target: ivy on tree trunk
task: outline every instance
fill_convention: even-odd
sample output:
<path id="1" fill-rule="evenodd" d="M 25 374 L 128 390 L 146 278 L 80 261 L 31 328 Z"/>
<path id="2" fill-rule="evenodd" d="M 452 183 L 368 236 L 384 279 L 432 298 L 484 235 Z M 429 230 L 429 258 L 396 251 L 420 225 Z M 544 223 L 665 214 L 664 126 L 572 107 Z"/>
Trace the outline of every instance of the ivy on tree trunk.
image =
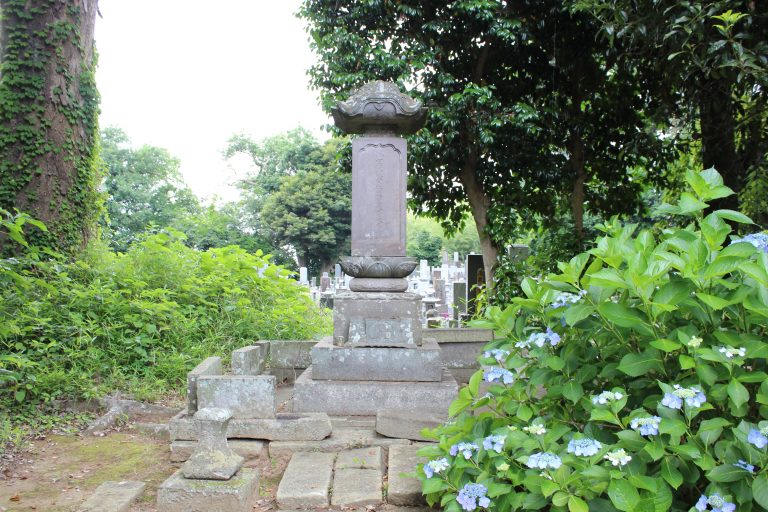
<path id="1" fill-rule="evenodd" d="M 93 42 L 97 0 L 0 0 L 0 12 L 2 16 L 2 34 L 0 59 L 0 209 L 24 211 L 48 225 L 48 232 L 36 231 L 28 237 L 38 245 L 69 253 L 81 248 L 93 234 L 103 206 L 103 200 L 97 189 L 101 178 L 98 163 L 98 125 L 99 99 L 94 77 L 96 59 Z M 12 247 L 0 240 L 0 252 L 10 253 Z"/>

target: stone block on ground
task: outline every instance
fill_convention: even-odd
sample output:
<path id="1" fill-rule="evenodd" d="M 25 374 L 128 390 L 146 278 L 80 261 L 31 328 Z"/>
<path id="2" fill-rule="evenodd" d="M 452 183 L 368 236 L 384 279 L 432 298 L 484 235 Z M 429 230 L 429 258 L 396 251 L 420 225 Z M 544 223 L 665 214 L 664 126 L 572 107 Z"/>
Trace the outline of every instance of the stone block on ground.
<path id="1" fill-rule="evenodd" d="M 317 380 L 372 381 L 440 381 L 443 373 L 440 348 L 434 340 L 424 339 L 422 346 L 400 347 L 364 347 L 334 346 L 331 337 L 326 337 L 312 348 L 312 378 Z"/>
<path id="2" fill-rule="evenodd" d="M 443 371 L 443 379 L 439 382 L 396 382 L 354 381 L 332 381 L 314 380 L 312 376 L 313 368 L 308 368 L 297 380 L 294 386 L 294 412 L 325 412 L 331 415 L 375 415 L 379 409 L 385 408 L 445 412 L 458 394 L 458 385 L 450 373 Z"/>
<path id="3" fill-rule="evenodd" d="M 433 441 L 435 440 L 422 435 L 421 431 L 426 428 L 433 429 L 443 424 L 447 419 L 447 411 L 442 413 L 434 412 L 410 410 L 394 409 L 382 409 L 378 411 L 376 421 L 376 431 L 380 434 L 389 437 L 425 441 Z"/>
<path id="4" fill-rule="evenodd" d="M 333 487 L 331 502 L 332 506 L 355 506 L 362 507 L 370 505 L 377 505 L 382 503 L 382 475 L 380 471 L 372 469 L 349 469 L 337 469 L 334 474 Z"/>
<path id="5" fill-rule="evenodd" d="M 130 506 L 141 494 L 147 485 L 143 482 L 133 481 L 105 481 L 96 490 L 79 508 L 77 512 L 124 512 L 128 510 Z"/>
<path id="6" fill-rule="evenodd" d="M 311 348 L 315 345 L 316 341 L 296 341 L 275 340 L 266 342 L 269 346 L 269 364 L 270 368 L 307 368 L 311 363 Z"/>
<path id="7" fill-rule="evenodd" d="M 258 496 L 258 471 L 251 468 L 242 468 L 229 480 L 224 481 L 208 480 L 194 480 L 184 478 L 180 469 L 159 486 L 157 496 L 157 506 L 158 512 L 252 512 Z"/>
<path id="8" fill-rule="evenodd" d="M 402 473 L 415 473 L 417 463 L 426 462 L 427 458 L 416 455 L 416 451 L 421 447 L 417 445 L 408 445 L 406 446 L 392 446 L 389 450 L 389 464 L 388 491 L 387 502 L 394 505 L 415 506 L 427 504 L 421 491 L 422 487 L 419 479 L 401 476 Z"/>
<path id="9" fill-rule="evenodd" d="M 208 357 L 187 374 L 187 410 L 190 415 L 194 414 L 197 410 L 197 381 L 199 377 L 207 375 L 222 375 L 223 369 L 220 357 Z"/>
<path id="10" fill-rule="evenodd" d="M 257 376 L 228 376 L 202 376 L 197 379 L 197 403 L 199 410 L 206 407 L 227 409 L 232 413 L 232 417 L 241 419 L 254 418 L 276 418 L 276 401 L 275 397 L 276 381 L 274 376 L 261 375 Z"/>
<path id="11" fill-rule="evenodd" d="M 293 455 L 284 473 L 278 488 L 276 497 L 279 508 L 302 508 L 326 506 L 329 504 L 329 498 L 335 454 L 331 453 L 305 452 L 300 452 Z"/>
<path id="12" fill-rule="evenodd" d="M 233 375 L 259 375 L 264 372 L 265 362 L 268 346 L 266 343 L 259 343 L 254 345 L 243 347 L 232 352 L 231 359 L 231 367 Z"/>
<path id="13" fill-rule="evenodd" d="M 332 425 L 329 416 L 324 413 L 280 413 L 271 419 L 241 419 L 233 418 L 229 423 L 227 430 L 227 439 L 256 439 L 286 441 L 322 440 L 330 435 L 332 431 Z M 197 440 L 197 433 L 192 418 L 183 412 L 172 419 L 169 423 L 169 428 L 171 440 Z"/>
<path id="14" fill-rule="evenodd" d="M 479 342 L 486 343 L 494 340 L 494 333 L 492 329 L 480 328 L 438 328 L 429 331 L 430 336 L 435 338 L 439 344 L 451 342 L 462 343 L 474 343 Z"/>
<path id="15" fill-rule="evenodd" d="M 368 447 L 342 451 L 338 454 L 335 465 L 335 470 L 346 469 L 357 469 L 376 470 L 383 474 L 384 468 L 384 453 L 381 447 L 377 446 Z"/>
<path id="16" fill-rule="evenodd" d="M 267 454 L 267 445 L 266 441 L 258 440 L 230 439 L 227 443 L 233 452 L 247 460 L 251 460 Z M 170 447 L 170 461 L 176 463 L 184 462 L 188 460 L 197 447 L 197 441 L 191 440 L 176 440 L 171 442 Z"/>
<path id="17" fill-rule="evenodd" d="M 372 429 L 339 429 L 334 431 L 330 437 L 319 441 L 274 441 L 269 443 L 269 456 L 273 458 L 284 458 L 298 452 L 323 452 L 332 453 L 360 447 L 378 446 L 385 447 L 402 444 L 409 444 L 410 441 L 402 439 L 393 439 L 380 436 Z"/>
<path id="18" fill-rule="evenodd" d="M 336 416 L 331 418 L 333 429 L 342 428 L 375 428 L 376 419 L 375 416 Z"/>

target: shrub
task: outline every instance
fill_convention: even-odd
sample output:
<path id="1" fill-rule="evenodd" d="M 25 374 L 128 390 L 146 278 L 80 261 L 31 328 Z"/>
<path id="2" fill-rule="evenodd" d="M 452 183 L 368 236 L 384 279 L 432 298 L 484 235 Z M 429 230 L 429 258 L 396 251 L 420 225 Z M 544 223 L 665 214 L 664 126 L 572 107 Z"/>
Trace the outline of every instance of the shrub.
<path id="1" fill-rule="evenodd" d="M 494 328 L 498 334 L 479 360 L 486 368 L 476 373 L 450 408 L 454 420 L 436 431 L 440 444 L 421 450 L 431 461 L 418 469 L 428 501 L 452 511 L 486 508 L 490 510 L 651 511 L 682 510 L 742 511 L 768 509 L 768 381 L 765 371 L 768 348 L 768 234 L 737 238 L 725 220 L 747 226 L 752 221 L 738 212 L 720 209 L 704 216 L 708 201 L 732 194 L 714 170 L 687 173 L 690 190 L 674 205 L 662 205 L 661 212 L 686 218 L 689 225 L 656 233 L 612 221 L 598 227 L 603 233 L 592 249 L 558 265 L 559 272 L 538 281 L 529 278 L 522 281 L 523 297 L 514 298 L 506 308 L 490 307 L 481 325 Z"/>
<path id="2" fill-rule="evenodd" d="M 182 233 L 169 230 L 145 236 L 124 254 L 115 254 L 101 246 L 93 246 L 80 258 L 72 263 L 50 254 L 44 261 L 33 248 L 25 258 L 0 262 L 0 399 L 12 396 L 19 402 L 33 398 L 43 400 L 63 396 L 92 396 L 115 390 L 135 391 L 147 398 L 153 388 L 157 394 L 181 388 L 187 371 L 210 354 L 228 357 L 229 351 L 259 339 L 311 339 L 329 330 L 329 316 L 314 305 L 306 291 L 287 276 L 287 271 L 270 263 L 269 257 L 233 246 L 201 252 L 184 246 Z"/>

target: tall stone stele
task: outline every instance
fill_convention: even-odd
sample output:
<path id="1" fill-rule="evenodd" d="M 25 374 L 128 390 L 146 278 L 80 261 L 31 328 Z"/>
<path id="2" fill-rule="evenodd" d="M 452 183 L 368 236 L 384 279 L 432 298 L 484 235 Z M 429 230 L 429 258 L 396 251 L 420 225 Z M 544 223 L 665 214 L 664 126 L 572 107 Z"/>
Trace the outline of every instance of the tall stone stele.
<path id="1" fill-rule="evenodd" d="M 294 389 L 294 412 L 324 411 L 329 414 L 352 415 L 375 415 L 381 408 L 444 412 L 457 393 L 456 379 L 443 370 L 439 347 L 435 339 L 423 338 L 420 319 L 421 295 L 409 293 L 406 277 L 419 265 L 416 259 L 406 257 L 406 210 L 407 154 L 406 141 L 401 135 L 414 133 L 425 124 L 426 112 L 421 103 L 401 93 L 394 83 L 378 81 L 366 84 L 332 110 L 335 122 L 346 133 L 361 135 L 352 141 L 352 220 L 351 255 L 341 259 L 340 264 L 346 274 L 352 276 L 348 290 L 335 295 L 333 315 L 334 327 L 333 335 L 318 342 L 311 351 L 312 364 L 296 381 Z"/>
<path id="2" fill-rule="evenodd" d="M 376 81 L 364 85 L 345 102 L 340 102 L 332 110 L 335 123 L 346 133 L 362 135 L 352 140 L 352 201 L 351 256 L 342 258 L 340 263 L 345 272 L 352 277 L 349 293 L 337 295 L 334 313 L 334 341 L 336 345 L 375 346 L 419 346 L 422 342 L 419 314 L 420 296 L 406 292 L 408 285 L 407 276 L 419 265 L 417 260 L 406 257 L 406 211 L 407 155 L 406 140 L 399 135 L 415 133 L 425 124 L 426 111 L 419 102 L 401 93 L 393 82 Z"/>

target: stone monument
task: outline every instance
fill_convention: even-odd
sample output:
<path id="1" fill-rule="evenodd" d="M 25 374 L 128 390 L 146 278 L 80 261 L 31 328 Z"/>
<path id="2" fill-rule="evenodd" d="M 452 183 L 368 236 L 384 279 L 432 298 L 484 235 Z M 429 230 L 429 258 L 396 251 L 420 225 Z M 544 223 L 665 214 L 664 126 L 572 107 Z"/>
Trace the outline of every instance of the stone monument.
<path id="1" fill-rule="evenodd" d="M 372 415 L 382 408 L 398 408 L 445 411 L 457 392 L 456 380 L 442 369 L 439 346 L 435 340 L 423 337 L 420 316 L 421 296 L 408 291 L 408 277 L 418 264 L 417 259 L 406 257 L 406 215 L 407 145 L 402 135 L 416 133 L 426 122 L 426 111 L 419 102 L 401 93 L 394 83 L 376 81 L 364 85 L 345 102 L 340 102 L 332 110 L 335 123 L 346 133 L 361 135 L 352 141 L 352 221 L 351 256 L 342 258 L 340 264 L 346 274 L 353 277 L 349 284 L 349 290 L 336 293 L 333 314 L 333 336 L 320 341 L 312 350 L 312 364 L 294 384 L 294 410 L 298 412 L 324 411 L 333 414 Z"/>

